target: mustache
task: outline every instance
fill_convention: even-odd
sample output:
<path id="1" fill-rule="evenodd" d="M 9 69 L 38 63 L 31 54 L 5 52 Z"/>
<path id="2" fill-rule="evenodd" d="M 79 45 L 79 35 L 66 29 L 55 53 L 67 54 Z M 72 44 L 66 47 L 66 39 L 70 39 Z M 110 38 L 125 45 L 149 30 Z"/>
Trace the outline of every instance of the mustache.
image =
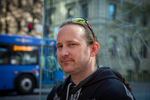
<path id="1" fill-rule="evenodd" d="M 59 60 L 62 62 L 74 61 L 74 59 L 70 58 L 69 58 L 64 57 Z"/>

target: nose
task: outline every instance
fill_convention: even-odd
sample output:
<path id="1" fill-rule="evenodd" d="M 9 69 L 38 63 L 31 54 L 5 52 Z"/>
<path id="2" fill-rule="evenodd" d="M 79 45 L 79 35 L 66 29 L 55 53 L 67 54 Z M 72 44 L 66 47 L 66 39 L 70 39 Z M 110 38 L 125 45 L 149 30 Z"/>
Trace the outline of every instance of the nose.
<path id="1" fill-rule="evenodd" d="M 69 54 L 69 50 L 65 47 L 63 47 L 60 53 L 61 53 L 62 56 L 68 56 Z"/>

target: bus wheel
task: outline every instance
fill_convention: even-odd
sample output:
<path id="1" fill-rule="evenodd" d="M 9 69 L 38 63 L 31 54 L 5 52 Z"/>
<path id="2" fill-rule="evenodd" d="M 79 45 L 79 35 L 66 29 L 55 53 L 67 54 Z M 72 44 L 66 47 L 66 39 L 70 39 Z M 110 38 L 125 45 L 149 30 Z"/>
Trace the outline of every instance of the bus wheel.
<path id="1" fill-rule="evenodd" d="M 18 93 L 21 94 L 25 94 L 32 93 L 34 88 L 35 88 L 35 81 L 33 77 L 33 76 L 26 74 L 24 75 L 19 76 L 16 80 L 16 88 Z"/>

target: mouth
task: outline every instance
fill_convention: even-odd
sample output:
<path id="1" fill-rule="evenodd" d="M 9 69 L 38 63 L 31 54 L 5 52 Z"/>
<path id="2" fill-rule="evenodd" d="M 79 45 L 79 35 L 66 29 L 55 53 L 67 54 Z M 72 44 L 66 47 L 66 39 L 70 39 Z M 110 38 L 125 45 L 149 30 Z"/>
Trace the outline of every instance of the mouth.
<path id="1" fill-rule="evenodd" d="M 73 62 L 73 60 L 61 60 L 61 63 L 64 64 L 68 64 Z"/>
<path id="2" fill-rule="evenodd" d="M 71 60 L 65 60 L 60 62 L 64 63 L 68 63 L 73 61 Z"/>

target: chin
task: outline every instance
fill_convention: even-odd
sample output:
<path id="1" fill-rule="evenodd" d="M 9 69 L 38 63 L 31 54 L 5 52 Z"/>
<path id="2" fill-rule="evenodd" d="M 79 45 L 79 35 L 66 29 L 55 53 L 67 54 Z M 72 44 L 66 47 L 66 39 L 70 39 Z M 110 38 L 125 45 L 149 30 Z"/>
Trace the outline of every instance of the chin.
<path id="1" fill-rule="evenodd" d="M 69 73 L 73 72 L 74 70 L 71 68 L 73 67 L 67 66 L 63 67 L 62 67 L 64 71 L 64 72 Z"/>
<path id="2" fill-rule="evenodd" d="M 67 73 L 69 73 L 73 71 L 72 69 L 62 69 Z"/>
<path id="3" fill-rule="evenodd" d="M 62 63 L 60 64 L 61 66 L 64 71 L 64 72 L 69 73 L 73 71 L 74 71 L 74 65 L 70 63 Z"/>

